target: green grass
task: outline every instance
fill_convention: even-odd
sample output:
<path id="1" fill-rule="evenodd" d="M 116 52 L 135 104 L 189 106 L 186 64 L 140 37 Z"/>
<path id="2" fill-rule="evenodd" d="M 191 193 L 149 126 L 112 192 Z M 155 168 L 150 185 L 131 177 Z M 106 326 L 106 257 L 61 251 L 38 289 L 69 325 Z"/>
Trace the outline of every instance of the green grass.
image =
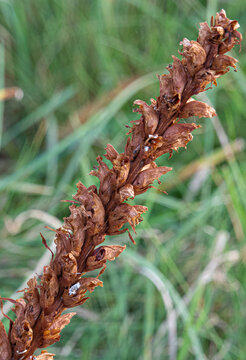
<path id="1" fill-rule="evenodd" d="M 69 199 L 76 191 L 76 181 L 81 180 L 87 187 L 98 180 L 87 175 L 108 141 L 122 151 L 126 140 L 124 126 L 137 117 L 132 111 L 132 100 L 139 98 L 147 101 L 158 94 L 158 83 L 155 74 L 164 72 L 172 54 L 178 55 L 179 43 L 184 37 L 196 39 L 199 22 L 206 20 L 217 11 L 224 7 L 229 17 L 238 19 L 243 34 L 246 28 L 246 3 L 242 0 L 229 1 L 161 0 L 90 1 L 80 0 L 0 0 L 0 86 L 18 86 L 25 92 L 22 101 L 10 100 L 0 104 L 0 234 L 1 238 L 0 269 L 1 296 L 9 296 L 18 288 L 28 272 L 33 270 L 44 250 L 38 234 L 41 230 L 49 241 L 53 235 L 44 228 L 45 223 L 36 219 L 27 219 L 18 233 L 11 233 L 9 221 L 25 211 L 33 209 L 42 210 L 61 219 L 68 214 L 67 204 L 61 203 L 60 199 Z M 186 166 L 217 153 L 221 146 L 219 139 L 221 131 L 213 121 L 204 119 L 200 122 L 204 127 L 196 131 L 187 151 L 182 149 L 169 160 L 165 156 L 161 161 L 162 165 L 172 166 L 174 170 L 163 179 L 164 188 L 175 182 L 175 187 L 170 187 L 167 196 L 153 189 L 136 199 L 137 203 L 146 204 L 149 209 L 138 229 L 135 248 L 126 236 L 108 237 L 107 243 L 127 244 L 127 250 L 114 263 L 110 263 L 102 277 L 104 288 L 97 288 L 83 308 L 88 311 L 83 318 L 76 316 L 63 331 L 61 341 L 50 349 L 57 354 L 56 359 L 144 360 L 181 359 L 245 360 L 246 312 L 245 308 L 246 288 L 246 224 L 246 159 L 244 151 L 238 151 L 233 159 L 226 158 L 215 166 L 211 165 L 206 175 L 191 173 L 187 181 L 178 176 Z M 235 48 L 234 55 L 240 60 L 238 73 L 232 71 L 218 80 L 218 87 L 205 93 L 216 110 L 229 142 L 245 137 L 246 57 L 244 40 L 241 53 Z M 202 182 L 196 190 L 194 180 Z"/>

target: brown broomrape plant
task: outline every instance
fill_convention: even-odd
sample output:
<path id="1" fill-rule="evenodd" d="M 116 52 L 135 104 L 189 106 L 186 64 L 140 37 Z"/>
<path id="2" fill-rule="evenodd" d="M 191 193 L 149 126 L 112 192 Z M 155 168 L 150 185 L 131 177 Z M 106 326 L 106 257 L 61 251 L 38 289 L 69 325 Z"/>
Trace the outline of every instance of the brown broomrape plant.
<path id="1" fill-rule="evenodd" d="M 14 305 L 12 310 L 16 317 L 14 322 L 9 318 L 10 324 L 8 335 L 0 321 L 0 360 L 52 360 L 55 355 L 44 351 L 38 356 L 33 355 L 36 349 L 45 348 L 59 340 L 61 330 L 69 323 L 75 312 L 61 314 L 66 310 L 82 304 L 88 299 L 87 294 L 103 284 L 98 278 L 105 270 L 107 261 L 112 261 L 121 254 L 125 247 L 117 245 L 106 246 L 102 245 L 106 235 L 116 235 L 127 231 L 132 241 L 134 241 L 128 228 L 123 226 L 128 223 L 135 233 L 135 226 L 142 220 L 141 215 L 147 211 L 147 207 L 139 205 L 130 205 L 127 201 L 147 191 L 153 182 L 172 169 L 165 166 L 156 166 L 155 159 L 168 152 L 171 157 L 174 150 L 187 145 L 192 139 L 192 132 L 200 126 L 193 123 L 179 123 L 180 119 L 186 119 L 192 116 L 211 118 L 216 114 L 214 109 L 207 104 L 193 99 L 192 96 L 209 89 L 216 84 L 217 78 L 229 71 L 229 67 L 236 69 L 237 60 L 225 54 L 237 44 L 241 44 L 242 36 L 237 30 L 239 26 L 238 21 L 228 19 L 223 9 L 211 21 L 211 27 L 206 22 L 201 23 L 197 41 L 191 41 L 186 38 L 182 40 L 181 60 L 173 55 L 173 63 L 167 66 L 168 74 L 159 75 L 160 87 L 160 95 L 149 104 L 139 99 L 133 103 L 138 107 L 134 110 L 142 115 L 139 120 L 133 121 L 123 153 L 118 153 L 112 145 L 107 145 L 105 157 L 113 164 L 109 168 L 101 156 L 97 157 L 98 167 L 89 174 L 99 177 L 100 183 L 99 189 L 93 185 L 87 188 L 81 182 L 77 183 L 77 191 L 70 207 L 70 216 L 64 219 L 64 225 L 55 231 L 56 254 L 52 254 L 51 263 L 44 267 L 42 275 L 38 278 L 34 277 L 28 281 L 22 298 L 15 300 L 4 298 L 0 299 L 11 301 Z M 89 271 L 100 269 L 99 274 L 95 277 L 86 276 Z M 41 235 L 44 245 L 48 247 L 45 238 Z"/>

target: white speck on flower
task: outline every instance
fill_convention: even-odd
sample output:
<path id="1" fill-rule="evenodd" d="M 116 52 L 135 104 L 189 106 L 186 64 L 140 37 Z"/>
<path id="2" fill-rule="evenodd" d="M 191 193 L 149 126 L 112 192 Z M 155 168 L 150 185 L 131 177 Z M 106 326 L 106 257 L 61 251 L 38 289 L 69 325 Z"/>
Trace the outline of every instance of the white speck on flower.
<path id="1" fill-rule="evenodd" d="M 69 288 L 69 295 L 75 295 L 77 291 L 80 287 L 81 286 L 79 282 L 76 283 Z"/>
<path id="2" fill-rule="evenodd" d="M 27 350 L 26 348 L 25 350 L 21 351 L 16 350 L 16 353 L 19 354 L 23 354 L 28 351 Z"/>
<path id="3" fill-rule="evenodd" d="M 149 150 L 149 146 L 145 146 L 144 149 L 145 153 L 146 152 Z"/>
<path id="4" fill-rule="evenodd" d="M 150 134 L 148 135 L 149 139 L 154 139 L 158 138 L 158 135 L 156 134 L 154 135 Z"/>

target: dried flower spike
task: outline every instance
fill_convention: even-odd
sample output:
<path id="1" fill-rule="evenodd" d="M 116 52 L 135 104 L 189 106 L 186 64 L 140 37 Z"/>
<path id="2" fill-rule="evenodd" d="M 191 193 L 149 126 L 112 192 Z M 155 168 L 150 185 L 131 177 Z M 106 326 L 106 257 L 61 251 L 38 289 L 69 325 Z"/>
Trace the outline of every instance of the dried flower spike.
<path id="1" fill-rule="evenodd" d="M 14 304 L 15 322 L 11 321 L 8 336 L 0 321 L 0 360 L 52 360 L 54 355 L 44 351 L 38 356 L 34 356 L 35 349 L 44 348 L 60 340 L 60 331 L 70 322 L 75 313 L 62 314 L 65 309 L 81 305 L 88 299 L 87 294 L 93 292 L 97 286 L 102 286 L 102 282 L 98 278 L 105 270 L 107 261 L 113 261 L 126 247 L 117 245 L 99 246 L 104 240 L 106 235 L 113 235 L 123 233 L 127 231 L 132 241 L 134 241 L 127 226 L 127 222 L 134 232 L 136 226 L 142 219 L 141 215 L 148 210 L 145 206 L 128 204 L 126 201 L 148 190 L 153 182 L 172 169 L 169 167 L 156 165 L 155 160 L 162 155 L 167 153 L 171 156 L 178 148 L 187 146 L 188 142 L 192 140 L 192 132 L 200 126 L 193 123 L 179 123 L 180 119 L 192 116 L 205 117 L 215 116 L 215 110 L 205 103 L 195 100 L 191 97 L 210 88 L 219 77 L 229 71 L 229 67 L 236 69 L 237 60 L 225 54 L 237 44 L 241 44 L 242 36 L 237 30 L 239 26 L 237 21 L 228 19 L 223 9 L 211 21 L 211 27 L 206 23 L 201 23 L 197 41 L 191 41 L 185 38 L 181 41 L 182 49 L 180 53 L 182 59 L 173 56 L 173 63 L 167 67 L 169 74 L 159 75 L 160 95 L 156 100 L 152 99 L 150 105 L 138 99 L 133 103 L 139 107 L 135 111 L 141 114 L 140 119 L 134 121 L 123 153 L 118 153 L 112 145 L 107 145 L 105 157 L 111 162 L 112 166 L 108 167 L 101 157 L 97 157 L 98 167 L 90 173 L 100 179 L 100 185 L 98 189 L 94 186 L 86 188 L 80 181 L 77 185 L 77 191 L 70 207 L 70 216 L 64 219 L 64 225 L 55 231 L 56 252 L 49 265 L 44 267 L 39 286 L 36 278 L 29 279 L 23 297 L 15 301 L 10 299 Z M 98 268 L 100 273 L 95 277 L 87 276 L 87 273 Z M 42 235 L 43 245 L 48 246 Z"/>

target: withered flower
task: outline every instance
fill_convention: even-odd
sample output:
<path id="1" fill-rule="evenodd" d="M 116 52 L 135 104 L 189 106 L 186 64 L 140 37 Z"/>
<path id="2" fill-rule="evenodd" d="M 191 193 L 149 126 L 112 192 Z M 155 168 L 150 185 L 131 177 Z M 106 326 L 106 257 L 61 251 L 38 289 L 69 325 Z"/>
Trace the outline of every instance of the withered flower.
<path id="1" fill-rule="evenodd" d="M 62 275 L 64 281 L 64 285 L 69 285 L 76 279 L 78 270 L 77 267 L 77 261 L 75 257 L 72 253 L 67 253 L 67 254 L 62 256 L 61 258 L 61 262 L 59 264 L 61 269 Z"/>
<path id="2" fill-rule="evenodd" d="M 90 293 L 94 291 L 95 287 L 99 286 L 103 286 L 103 283 L 97 278 L 83 278 L 82 276 L 82 278 L 78 280 L 75 284 L 71 285 L 69 288 L 65 289 L 62 297 L 63 301 L 65 307 L 69 308 L 77 306 L 82 304 L 89 298 L 85 298 L 85 295 L 88 290 Z"/>
<path id="3" fill-rule="evenodd" d="M 212 107 L 205 103 L 198 101 L 190 100 L 192 101 L 188 101 L 181 110 L 179 114 L 179 117 L 182 118 L 188 118 L 192 116 L 196 116 L 200 118 L 203 117 L 210 118 L 216 116 L 216 112 L 215 111 Z"/>
<path id="4" fill-rule="evenodd" d="M 183 56 L 183 60 L 182 63 L 187 70 L 190 75 L 192 76 L 201 69 L 206 60 L 206 53 L 203 47 L 196 41 L 190 41 L 186 38 L 184 38 L 180 43 L 180 45 L 183 45 L 183 52 L 179 53 Z"/>
<path id="5" fill-rule="evenodd" d="M 140 194 L 146 191 L 150 186 L 154 180 L 159 179 L 159 177 L 163 175 L 172 170 L 172 168 L 163 166 L 164 167 L 156 167 L 158 166 L 150 168 L 144 169 L 143 169 L 136 178 L 133 183 L 133 186 L 135 195 Z"/>
<path id="6" fill-rule="evenodd" d="M 24 296 L 25 301 L 26 299 L 25 314 L 26 318 L 28 321 L 31 327 L 33 327 L 41 311 L 40 298 L 39 292 L 37 286 L 37 282 L 36 278 L 31 278 L 27 283 L 28 287 L 29 288 L 25 289 Z"/>
<path id="7" fill-rule="evenodd" d="M 123 153 L 118 153 L 112 145 L 107 145 L 105 157 L 113 164 L 109 167 L 99 155 L 97 159 L 98 167 L 90 173 L 100 179 L 99 190 L 94 185 L 86 188 L 80 181 L 77 185 L 77 193 L 73 196 L 74 200 L 70 210 L 70 216 L 64 219 L 64 225 L 55 231 L 56 252 L 49 265 L 44 267 L 39 284 L 35 278 L 29 280 L 23 296 L 17 301 L 5 298 L 1 300 L 10 300 L 15 306 L 13 310 L 16 316 L 14 323 L 11 319 L 8 336 L 0 321 L 0 360 L 52 360 L 54 355 L 44 351 L 38 356 L 33 355 L 36 349 L 49 346 L 59 340 L 62 328 L 69 323 L 75 313 L 62 314 L 65 309 L 83 304 L 88 298 L 86 294 L 103 284 L 98 278 L 105 271 L 107 261 L 112 261 L 122 253 L 126 246 L 113 245 L 96 247 L 104 241 L 106 235 L 113 235 L 127 232 L 134 243 L 127 226 L 127 222 L 135 233 L 135 226 L 142 220 L 142 215 L 148 209 L 141 205 L 132 205 L 127 202 L 152 187 L 152 183 L 171 170 L 170 166 L 156 166 L 155 159 L 168 152 L 170 156 L 181 147 L 186 147 L 193 137 L 192 132 L 200 126 L 193 123 L 183 123 L 179 121 L 193 116 L 209 118 L 215 116 L 215 110 L 207 104 L 194 100 L 192 96 L 209 89 L 219 77 L 229 71 L 230 66 L 236 71 L 237 60 L 225 54 L 237 44 L 241 44 L 242 36 L 238 31 L 238 21 L 227 18 L 225 11 L 221 10 L 211 22 L 211 27 L 206 23 L 201 23 L 197 41 L 189 40 L 185 37 L 182 42 L 181 60 L 173 55 L 173 63 L 167 66 L 168 73 L 160 75 L 160 96 L 150 101 L 150 105 L 139 99 L 133 103 L 138 106 L 133 110 L 142 116 L 133 122 Z M 86 272 L 100 269 L 96 277 L 85 277 Z M 44 238 L 42 237 L 44 245 L 48 247 Z"/>
<path id="8" fill-rule="evenodd" d="M 110 214 L 108 220 L 108 227 L 107 234 L 110 235 L 114 235 L 120 233 L 122 233 L 126 231 L 126 229 L 120 231 L 120 230 L 124 224 L 128 222 L 134 231 L 135 233 L 135 227 L 141 220 L 142 222 L 141 214 L 147 211 L 147 207 L 139 205 L 132 206 L 126 203 L 125 203 L 118 205 Z"/>
<path id="9" fill-rule="evenodd" d="M 54 302 L 59 290 L 59 284 L 56 273 L 54 272 L 50 266 L 45 266 L 43 272 L 40 291 L 40 304 L 43 309 L 46 309 L 50 307 Z"/>
<path id="10" fill-rule="evenodd" d="M 69 323 L 71 319 L 71 318 L 77 313 L 73 312 L 71 313 L 65 314 L 55 318 L 51 318 L 51 321 L 49 322 L 44 320 L 45 324 L 45 328 L 42 335 L 42 342 L 40 347 L 44 348 L 51 345 L 56 342 L 59 341 L 60 337 L 60 333 L 63 328 Z"/>
<path id="11" fill-rule="evenodd" d="M 154 134 L 158 125 L 159 121 L 159 117 L 153 106 L 148 106 L 145 101 L 139 100 L 135 100 L 134 103 L 135 105 L 139 105 L 139 109 L 135 109 L 136 112 L 140 112 L 143 115 L 144 121 L 145 135 L 147 136 L 150 134 Z"/>
<path id="12" fill-rule="evenodd" d="M 86 265 L 84 271 L 88 272 L 94 270 L 98 269 L 102 267 L 106 264 L 106 261 L 112 261 L 121 254 L 126 247 L 126 246 L 112 245 L 110 246 L 101 246 L 95 249 L 91 255 L 87 258 Z"/>

